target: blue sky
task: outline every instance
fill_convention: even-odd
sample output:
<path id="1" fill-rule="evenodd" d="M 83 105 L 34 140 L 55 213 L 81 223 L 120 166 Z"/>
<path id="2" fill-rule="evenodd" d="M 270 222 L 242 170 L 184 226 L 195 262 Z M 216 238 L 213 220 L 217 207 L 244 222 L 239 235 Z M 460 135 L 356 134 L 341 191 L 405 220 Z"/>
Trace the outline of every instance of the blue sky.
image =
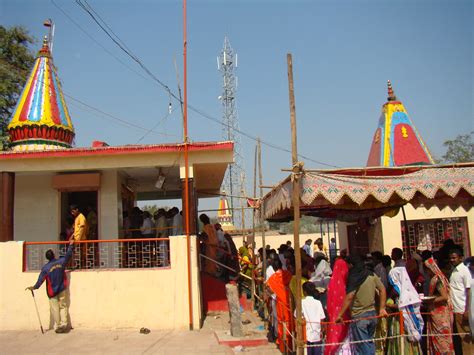
<path id="1" fill-rule="evenodd" d="M 395 1 L 376 0 L 356 1 L 188 1 L 188 99 L 190 104 L 218 119 L 222 118 L 220 96 L 222 79 L 215 63 L 226 34 L 239 58 L 237 105 L 240 130 L 287 149 L 291 149 L 286 54 L 291 51 L 293 57 L 299 153 L 318 161 L 340 167 L 364 166 L 382 106 L 387 99 L 386 80 L 391 79 L 397 97 L 404 103 L 409 115 L 435 157 L 444 155 L 443 141 L 474 130 L 473 98 L 473 5 L 471 1 L 450 0 L 446 1 L 427 0 Z M 112 145 L 178 142 L 182 134 L 180 111 L 176 110 L 167 118 L 169 95 L 112 43 L 84 11 L 72 1 L 53 1 L 1 0 L 0 5 L 0 23 L 5 26 L 23 25 L 37 38 L 36 51 L 44 34 L 43 20 L 51 17 L 56 24 L 54 58 L 65 93 L 111 115 L 148 129 L 154 127 L 163 134 L 151 133 L 140 139 L 146 132 L 100 115 L 67 98 L 76 133 L 76 146 L 89 146 L 93 140 L 103 140 Z M 158 78 L 176 92 L 177 84 L 174 62 L 175 57 L 182 80 L 182 5 L 181 1 L 123 0 L 89 0 L 90 4 L 125 43 Z M 264 185 L 275 184 L 287 175 L 280 170 L 291 165 L 291 155 L 263 145 Z M 189 110 L 189 136 L 194 141 L 221 140 L 222 126 Z M 249 192 L 252 192 L 254 141 L 242 136 L 242 150 L 245 160 Z M 58 7 L 62 10 L 114 56 L 109 54 L 75 25 Z M 306 168 L 326 168 L 322 164 L 305 161 Z"/>

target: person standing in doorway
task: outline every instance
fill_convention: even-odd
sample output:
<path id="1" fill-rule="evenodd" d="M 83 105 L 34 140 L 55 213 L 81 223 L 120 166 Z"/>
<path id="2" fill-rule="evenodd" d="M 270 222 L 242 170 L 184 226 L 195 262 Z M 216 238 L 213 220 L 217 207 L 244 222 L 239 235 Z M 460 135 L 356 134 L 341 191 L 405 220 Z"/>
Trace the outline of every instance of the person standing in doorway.
<path id="1" fill-rule="evenodd" d="M 46 290 L 49 298 L 50 310 L 54 320 L 55 332 L 58 333 L 64 333 L 68 331 L 68 306 L 67 293 L 68 281 L 65 272 L 66 266 L 72 255 L 73 251 L 73 244 L 75 239 L 71 237 L 69 241 L 69 246 L 65 256 L 58 259 L 56 259 L 53 250 L 47 250 L 45 256 L 48 261 L 42 268 L 36 284 L 25 289 L 32 291 L 39 288 L 46 279 L 47 286 Z"/>
<path id="2" fill-rule="evenodd" d="M 78 205 L 72 204 L 70 207 L 70 212 L 74 219 L 74 225 L 73 238 L 75 242 L 84 241 L 88 239 L 88 225 L 86 217 L 80 212 Z M 87 243 L 81 243 L 79 251 L 80 257 L 80 268 L 85 268 L 86 266 Z"/>
<path id="3" fill-rule="evenodd" d="M 74 230 L 73 235 L 74 241 L 76 241 L 87 240 L 88 226 L 87 220 L 85 216 L 81 213 L 77 205 L 74 204 L 70 206 L 70 210 L 71 214 L 74 218 Z"/>

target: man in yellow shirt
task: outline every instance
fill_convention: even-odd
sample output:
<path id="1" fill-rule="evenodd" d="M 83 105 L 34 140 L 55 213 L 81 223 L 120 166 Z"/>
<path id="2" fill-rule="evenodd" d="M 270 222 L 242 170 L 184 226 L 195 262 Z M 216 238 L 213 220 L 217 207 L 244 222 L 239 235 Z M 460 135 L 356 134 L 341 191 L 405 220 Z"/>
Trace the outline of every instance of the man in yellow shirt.
<path id="1" fill-rule="evenodd" d="M 73 238 L 75 242 L 79 241 L 83 241 L 87 240 L 88 227 L 86 218 L 79 210 L 78 206 L 73 204 L 70 208 L 71 215 L 75 218 L 74 223 Z M 81 243 L 79 251 L 80 257 L 80 268 L 82 269 L 87 267 L 86 262 L 87 247 L 87 243 Z"/>

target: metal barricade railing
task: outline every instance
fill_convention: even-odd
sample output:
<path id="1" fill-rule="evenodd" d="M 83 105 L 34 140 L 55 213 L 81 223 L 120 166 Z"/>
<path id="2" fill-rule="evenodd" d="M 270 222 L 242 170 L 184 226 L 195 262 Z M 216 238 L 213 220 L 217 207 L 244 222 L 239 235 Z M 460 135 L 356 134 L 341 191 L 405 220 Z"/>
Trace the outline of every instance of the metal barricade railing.
<path id="1" fill-rule="evenodd" d="M 202 260 L 209 262 L 215 263 L 219 267 L 225 269 L 239 275 L 242 280 L 247 280 L 250 284 L 248 287 L 245 283 L 241 283 L 242 288 L 248 288 L 252 299 L 252 305 L 254 306 L 255 298 L 258 302 L 263 303 L 262 295 L 257 295 L 256 282 L 255 278 L 247 275 L 243 273 L 239 270 L 234 269 L 215 259 L 209 257 L 204 254 L 200 253 L 199 258 L 200 269 L 203 270 L 202 264 Z M 243 259 L 239 256 L 234 256 L 226 251 L 226 250 L 220 247 L 215 246 L 207 244 L 207 247 L 213 247 L 225 254 L 231 257 L 237 259 L 240 263 Z"/>
<path id="2" fill-rule="evenodd" d="M 90 269 L 117 269 L 140 268 L 161 268 L 170 266 L 169 245 L 169 238 L 148 238 L 144 239 L 91 240 L 75 242 L 73 255 L 68 264 L 68 269 L 77 269 L 81 270 Z M 46 262 L 45 254 L 48 249 L 52 250 L 57 258 L 66 255 L 69 242 L 44 241 L 46 242 L 25 242 L 23 253 L 23 271 L 39 271 Z"/>

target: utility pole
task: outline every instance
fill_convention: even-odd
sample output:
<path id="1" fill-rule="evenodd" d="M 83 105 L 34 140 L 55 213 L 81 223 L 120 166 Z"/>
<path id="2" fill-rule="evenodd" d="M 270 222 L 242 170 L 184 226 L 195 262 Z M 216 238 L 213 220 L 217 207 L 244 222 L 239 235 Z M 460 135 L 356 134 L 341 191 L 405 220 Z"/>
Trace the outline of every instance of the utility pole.
<path id="1" fill-rule="evenodd" d="M 189 149 L 188 145 L 189 143 L 187 121 L 187 13 L 186 0 L 183 0 L 183 76 L 183 89 L 184 93 L 183 112 L 183 130 L 185 170 L 185 229 L 187 245 L 187 267 L 188 271 L 187 275 L 188 287 L 188 301 L 189 329 L 193 331 L 193 316 L 192 293 L 191 266 L 191 251 L 190 228 L 190 212 L 189 189 Z"/>
<path id="2" fill-rule="evenodd" d="M 302 323 L 301 286 L 301 252 L 299 240 L 300 210 L 300 180 L 302 168 L 302 164 L 298 162 L 297 145 L 297 132 L 295 106 L 294 89 L 293 76 L 292 57 L 289 52 L 287 55 L 288 76 L 289 90 L 290 116 L 291 129 L 292 147 L 292 154 L 293 196 L 294 222 L 294 245 L 296 269 L 295 267 L 296 286 L 296 349 L 298 355 L 303 355 L 304 352 L 302 334 Z"/>

